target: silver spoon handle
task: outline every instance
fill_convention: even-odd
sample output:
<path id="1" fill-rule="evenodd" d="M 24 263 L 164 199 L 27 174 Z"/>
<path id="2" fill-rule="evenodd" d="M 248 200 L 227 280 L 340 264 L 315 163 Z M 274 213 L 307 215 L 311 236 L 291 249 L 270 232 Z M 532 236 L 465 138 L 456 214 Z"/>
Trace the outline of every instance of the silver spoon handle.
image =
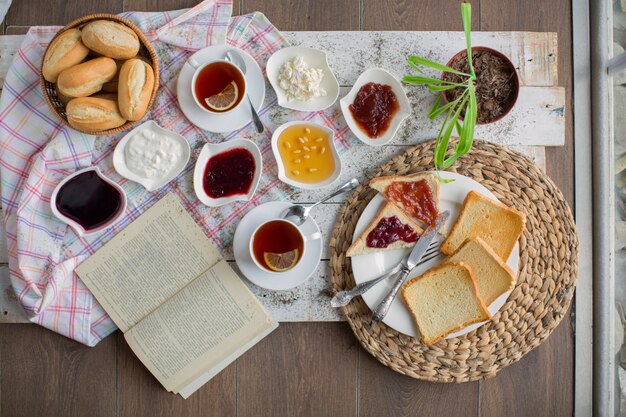
<path id="1" fill-rule="evenodd" d="M 358 185 L 359 184 L 357 179 L 356 178 L 352 178 L 351 180 L 343 185 L 338 189 L 334 192 L 328 196 L 312 205 L 308 208 L 312 208 L 331 199 L 332 198 L 342 193 L 355 189 Z"/>
<path id="2" fill-rule="evenodd" d="M 397 269 L 395 269 L 375 279 L 369 281 L 363 282 L 357 285 L 353 289 L 338 292 L 331 300 L 331 307 L 335 308 L 344 306 L 348 304 L 354 297 L 361 295 L 382 281 L 397 273 Z"/>
<path id="3" fill-rule="evenodd" d="M 251 110 L 254 124 L 256 128 L 258 133 L 262 133 L 264 129 L 263 125 L 251 101 L 250 97 L 246 94 Z"/>
<path id="4" fill-rule="evenodd" d="M 393 287 L 389 292 L 385 298 L 381 302 L 373 311 L 372 318 L 374 322 L 381 322 L 388 312 L 391 305 L 401 287 L 409 273 L 410 273 L 410 269 L 403 267 L 400 275 L 397 279 Z"/>

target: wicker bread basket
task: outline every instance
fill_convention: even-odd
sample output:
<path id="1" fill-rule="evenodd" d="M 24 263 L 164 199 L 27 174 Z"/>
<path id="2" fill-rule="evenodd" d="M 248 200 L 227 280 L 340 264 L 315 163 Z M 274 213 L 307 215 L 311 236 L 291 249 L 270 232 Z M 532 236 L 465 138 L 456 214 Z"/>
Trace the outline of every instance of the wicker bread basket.
<path id="1" fill-rule="evenodd" d="M 159 83 L 159 68 L 156 54 L 152 46 L 141 30 L 128 20 L 113 14 L 105 14 L 99 13 L 86 16 L 75 20 L 65 26 L 57 33 L 53 39 L 57 37 L 65 31 L 74 28 L 81 28 L 91 21 L 96 20 L 111 20 L 122 24 L 130 28 L 137 34 L 141 46 L 138 54 L 145 57 L 150 60 L 154 73 L 155 80 L 148 106 L 148 111 L 152 106 L 155 98 Z M 73 129 L 87 134 L 98 135 L 109 135 L 128 130 L 134 127 L 139 121 L 128 121 L 124 124 L 116 128 L 102 131 L 91 131 L 72 127 L 68 122 L 64 106 L 59 99 L 53 83 L 46 81 L 40 70 L 40 81 L 44 98 L 52 111 L 64 124 Z"/>

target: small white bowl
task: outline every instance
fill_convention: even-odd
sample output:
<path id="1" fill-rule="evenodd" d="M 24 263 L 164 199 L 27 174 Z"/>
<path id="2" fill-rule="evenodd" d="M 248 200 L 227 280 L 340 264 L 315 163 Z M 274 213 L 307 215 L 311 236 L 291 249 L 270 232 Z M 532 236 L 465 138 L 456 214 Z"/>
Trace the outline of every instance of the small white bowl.
<path id="1" fill-rule="evenodd" d="M 182 136 L 176 133 L 161 127 L 154 120 L 150 120 L 136 127 L 124 136 L 118 143 L 113 154 L 113 164 L 118 174 L 145 187 L 149 191 L 153 191 L 162 187 L 178 176 L 186 166 L 190 158 L 190 146 L 186 139 Z M 180 143 L 183 148 L 183 154 L 178 164 L 165 176 L 161 178 L 151 178 L 143 177 L 132 172 L 126 164 L 125 157 L 125 149 L 128 142 L 133 135 L 140 131 L 151 129 Z"/>
<path id="2" fill-rule="evenodd" d="M 123 189 L 116 183 L 107 177 L 96 167 L 91 166 L 77 171 L 63 179 L 54 189 L 50 199 L 50 204 L 52 212 L 57 218 L 72 227 L 79 237 L 87 236 L 96 234 L 113 225 L 122 217 L 127 207 L 127 198 Z M 94 229 L 87 230 L 78 223 L 62 214 L 58 209 L 56 205 L 56 199 L 59 191 L 68 181 L 77 176 L 88 171 L 95 171 L 98 176 L 117 190 L 121 197 L 121 204 L 116 215 L 106 223 Z"/>
<path id="3" fill-rule="evenodd" d="M 195 193 L 199 200 L 204 204 L 211 207 L 218 207 L 236 201 L 247 201 L 251 199 L 257 189 L 262 171 L 262 157 L 259 149 L 255 143 L 246 139 L 233 139 L 219 144 L 205 144 L 200 153 L 196 162 L 193 179 Z M 227 197 L 217 198 L 210 197 L 205 191 L 203 185 L 203 181 L 204 171 L 209 160 L 212 157 L 234 148 L 243 148 L 249 151 L 253 155 L 255 163 L 255 171 L 250 189 L 248 193 L 244 195 L 235 195 Z"/>
<path id="4" fill-rule="evenodd" d="M 279 126 L 274 132 L 271 140 L 272 150 L 277 163 L 278 171 L 278 178 L 283 182 L 289 185 L 303 189 L 312 190 L 332 184 L 341 174 L 341 161 L 336 149 L 334 141 L 334 131 L 325 126 L 315 123 L 303 121 L 292 121 Z M 307 183 L 296 181 L 286 176 L 285 167 L 281 156 L 278 149 L 278 139 L 285 129 L 295 125 L 314 126 L 324 131 L 328 134 L 329 141 L 332 154 L 335 160 L 335 169 L 332 175 L 327 179 L 321 182 L 315 183 Z"/>
<path id="5" fill-rule="evenodd" d="M 399 81 L 391 73 L 379 68 L 374 68 L 366 71 L 359 76 L 349 93 L 340 100 L 340 106 L 344 117 L 349 127 L 355 136 L 364 143 L 373 146 L 381 146 L 387 144 L 393 139 L 401 124 L 411 113 L 411 106 L 406 94 Z M 383 135 L 376 138 L 370 138 L 357 124 L 348 106 L 353 103 L 355 98 L 361 87 L 369 82 L 373 82 L 390 86 L 395 94 L 398 101 L 399 107 L 398 111 L 394 114 L 387 130 Z"/>
<path id="6" fill-rule="evenodd" d="M 278 104 L 282 107 L 299 111 L 313 112 L 322 110 L 328 108 L 337 100 L 339 93 L 339 85 L 337 79 L 328 65 L 326 53 L 320 50 L 304 47 L 294 46 L 281 49 L 273 54 L 269 59 L 266 65 L 266 74 L 277 96 Z M 323 78 L 320 86 L 326 90 L 326 96 L 314 98 L 308 101 L 296 100 L 289 101 L 284 91 L 278 84 L 278 77 L 281 66 L 286 62 L 300 55 L 310 68 L 321 68 L 323 71 Z"/>

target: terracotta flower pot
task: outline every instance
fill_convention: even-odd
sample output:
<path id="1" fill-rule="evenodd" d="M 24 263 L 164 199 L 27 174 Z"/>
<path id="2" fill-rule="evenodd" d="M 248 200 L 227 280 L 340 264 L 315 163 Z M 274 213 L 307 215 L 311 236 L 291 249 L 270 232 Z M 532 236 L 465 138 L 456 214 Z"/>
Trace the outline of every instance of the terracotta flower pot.
<path id="1" fill-rule="evenodd" d="M 483 51 L 498 57 L 503 61 L 510 70 L 513 75 L 512 80 L 513 82 L 514 94 L 513 98 L 508 105 L 500 115 L 494 119 L 487 122 L 483 122 L 479 123 L 477 119 L 477 125 L 486 125 L 498 121 L 507 115 L 514 106 L 518 98 L 520 85 L 519 82 L 519 78 L 515 67 L 508 57 L 496 50 L 486 47 L 476 46 L 478 47 L 472 47 L 472 52 Z M 462 50 L 456 54 L 448 61 L 447 66 L 451 68 L 451 65 L 457 58 L 468 55 L 466 50 Z M 446 91 L 441 92 L 443 104 L 449 102 Z M 446 73 L 444 72 L 440 78 L 444 81 Z M 462 116 L 458 117 L 462 120 Z"/>

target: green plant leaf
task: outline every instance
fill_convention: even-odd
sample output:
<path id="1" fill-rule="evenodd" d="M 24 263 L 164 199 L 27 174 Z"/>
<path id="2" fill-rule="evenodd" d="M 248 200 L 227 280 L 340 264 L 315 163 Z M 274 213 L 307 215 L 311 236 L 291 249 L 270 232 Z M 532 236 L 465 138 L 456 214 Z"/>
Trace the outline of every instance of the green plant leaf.
<path id="1" fill-rule="evenodd" d="M 450 90 L 457 88 L 459 88 L 458 87 L 451 85 L 438 85 L 432 84 L 434 85 L 427 85 L 427 87 L 430 91 L 434 92 L 438 92 Z"/>
<path id="2" fill-rule="evenodd" d="M 432 113 L 436 112 L 440 105 L 441 101 L 441 95 L 437 95 L 437 97 L 433 105 L 429 111 L 428 116 L 430 119 Z"/>
<path id="3" fill-rule="evenodd" d="M 476 80 L 476 76 L 474 70 L 472 62 L 471 34 L 471 3 L 463 2 L 461 6 L 461 10 L 463 26 L 466 42 L 467 56 L 468 60 L 468 64 L 470 71 L 470 77 L 472 80 Z"/>
<path id="4" fill-rule="evenodd" d="M 408 65 L 415 69 L 416 70 L 420 73 L 424 73 L 425 72 L 414 63 L 409 59 L 410 60 L 407 60 Z"/>
<path id="5" fill-rule="evenodd" d="M 403 82 L 413 84 L 425 84 L 450 85 L 455 87 L 464 86 L 465 84 L 454 83 L 435 78 L 421 76 L 411 75 L 405 75 L 402 80 Z"/>
<path id="6" fill-rule="evenodd" d="M 442 64 L 427 59 L 422 57 L 416 56 L 409 56 L 409 63 L 413 63 L 416 64 L 435 69 L 440 71 L 445 72 L 461 75 L 468 77 L 470 77 L 470 74 L 464 73 L 462 72 Z"/>

